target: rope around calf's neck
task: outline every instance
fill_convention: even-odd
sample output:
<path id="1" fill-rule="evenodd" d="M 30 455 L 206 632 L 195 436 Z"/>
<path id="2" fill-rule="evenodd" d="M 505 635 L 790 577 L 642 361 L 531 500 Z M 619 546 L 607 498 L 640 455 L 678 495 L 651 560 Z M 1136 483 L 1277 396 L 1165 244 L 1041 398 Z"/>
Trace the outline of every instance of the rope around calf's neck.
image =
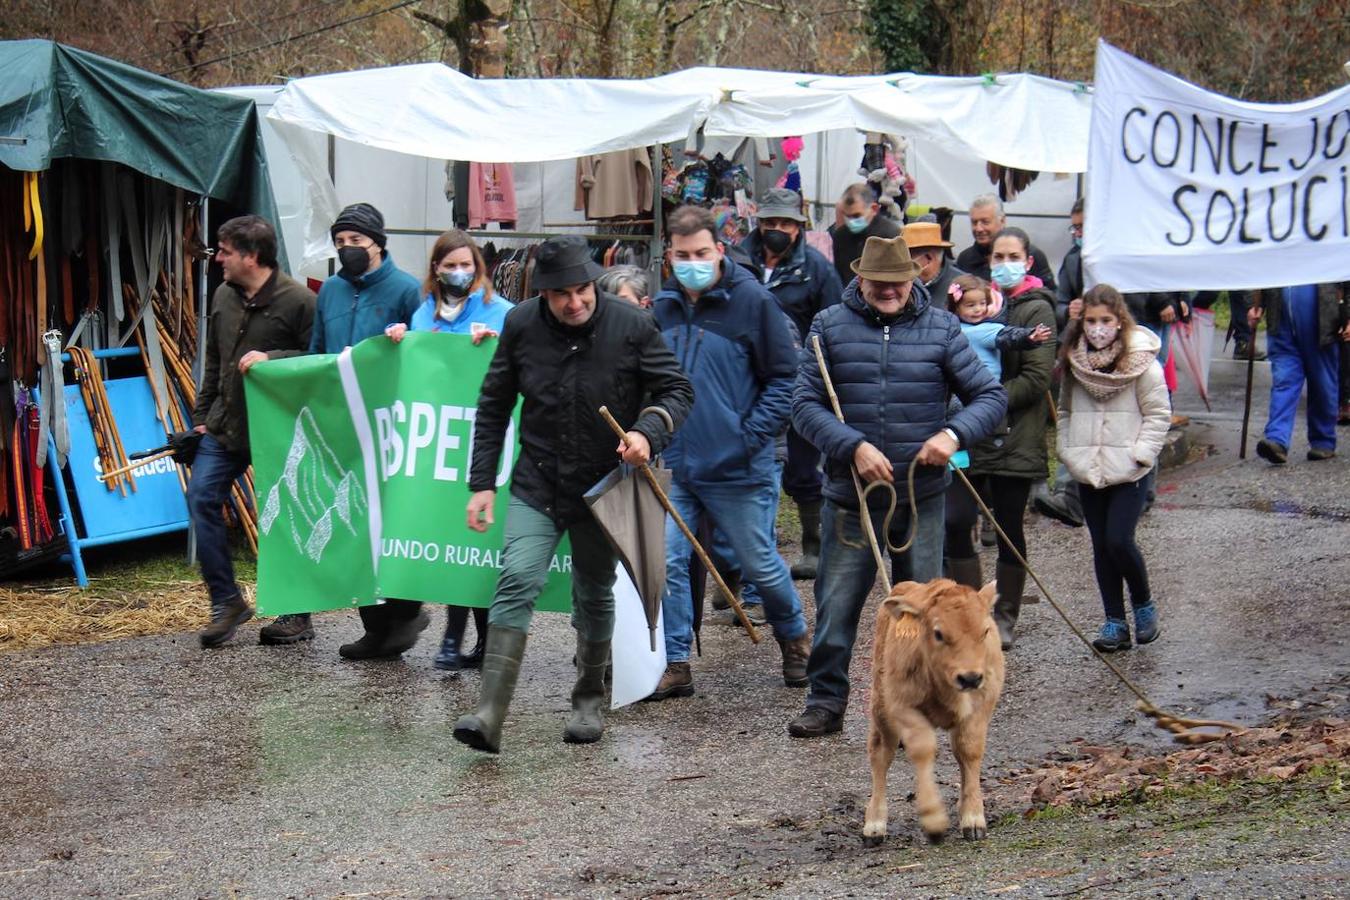
<path id="1" fill-rule="evenodd" d="M 1247 731 L 1242 725 L 1222 720 L 1191 719 L 1170 713 L 1160 708 L 1116 665 L 1094 646 L 1050 592 L 1025 557 L 1010 540 L 972 483 L 960 468 L 952 469 L 972 496 L 981 512 L 1054 609 L 1072 632 L 1087 648 L 1138 700 L 1137 709 L 1155 722 L 1156 726 L 1172 733 L 1176 742 L 1197 744 L 1220 740 L 1230 734 L 1238 734 Z M 909 536 L 902 547 L 894 547 L 889 540 L 890 527 L 898 501 L 894 485 L 880 479 L 863 488 L 855 466 L 849 466 L 860 505 L 859 516 L 876 561 L 879 575 L 885 572 L 884 559 L 871 520 L 867 500 L 872 490 L 884 490 L 890 494 L 889 506 L 883 520 L 887 549 L 895 555 L 911 548 L 917 534 L 918 514 L 914 491 L 914 483 L 918 460 L 917 455 L 909 464 L 907 474 L 910 515 Z M 842 410 L 825 363 L 818 336 L 812 336 L 813 349 L 834 412 L 840 422 L 844 421 Z M 841 530 L 840 540 L 849 546 L 861 546 L 844 540 Z M 1195 730 L 1201 728 L 1218 728 L 1217 732 Z"/>

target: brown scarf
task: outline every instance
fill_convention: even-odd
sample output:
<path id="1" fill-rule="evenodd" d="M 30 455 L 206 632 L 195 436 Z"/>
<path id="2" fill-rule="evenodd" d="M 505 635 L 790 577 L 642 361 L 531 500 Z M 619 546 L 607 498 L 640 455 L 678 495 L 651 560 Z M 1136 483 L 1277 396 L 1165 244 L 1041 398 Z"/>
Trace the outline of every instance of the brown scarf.
<path id="1" fill-rule="evenodd" d="M 1099 402 L 1104 402 L 1131 385 L 1149 366 L 1156 358 L 1156 353 L 1148 350 L 1126 352 L 1123 341 L 1119 338 L 1107 347 L 1100 350 L 1091 349 L 1083 337 L 1071 350 L 1068 359 L 1071 372 L 1092 398 Z"/>

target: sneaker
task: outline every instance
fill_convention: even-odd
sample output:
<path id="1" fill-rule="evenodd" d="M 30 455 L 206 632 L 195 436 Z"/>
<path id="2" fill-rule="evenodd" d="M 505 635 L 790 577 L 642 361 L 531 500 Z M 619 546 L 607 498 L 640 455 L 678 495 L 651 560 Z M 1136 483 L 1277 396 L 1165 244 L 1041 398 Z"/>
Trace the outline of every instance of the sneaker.
<path id="1" fill-rule="evenodd" d="M 812 738 L 842 731 L 843 715 L 818 706 L 808 706 L 803 713 L 789 723 L 788 732 L 790 736 L 800 738 Z"/>
<path id="2" fill-rule="evenodd" d="M 694 692 L 690 664 L 687 661 L 668 663 L 664 672 L 655 690 L 644 699 L 648 701 L 659 701 L 671 698 L 692 696 Z"/>
<path id="3" fill-rule="evenodd" d="M 1334 458 L 1336 454 L 1333 449 L 1323 448 L 1311 448 L 1307 451 L 1306 458 L 1310 461 L 1326 461 Z"/>
<path id="4" fill-rule="evenodd" d="M 291 614 L 279 616 L 275 621 L 261 629 L 259 633 L 259 643 L 266 645 L 287 645 L 313 639 L 315 634 L 309 613 Z"/>
<path id="5" fill-rule="evenodd" d="M 1036 497 L 1034 501 L 1034 507 L 1037 512 L 1042 515 L 1060 522 L 1071 527 L 1082 527 L 1084 522 L 1080 514 L 1076 514 L 1070 507 L 1063 494 L 1053 494 L 1043 497 Z"/>
<path id="6" fill-rule="evenodd" d="M 1160 632 L 1157 609 L 1154 603 L 1150 601 L 1149 603 L 1134 608 L 1135 641 L 1141 645 L 1149 643 L 1155 640 Z"/>
<path id="7" fill-rule="evenodd" d="M 715 613 L 711 620 L 713 624 L 740 628 L 742 624 L 734 609 L 729 608 Z M 742 604 L 742 607 L 751 623 L 756 626 L 764 626 L 767 621 L 762 604 Z"/>
<path id="8" fill-rule="evenodd" d="M 1272 440 L 1262 439 L 1256 444 L 1256 454 L 1273 465 L 1285 465 L 1288 460 L 1288 449 Z"/>
<path id="9" fill-rule="evenodd" d="M 241 624 L 247 621 L 253 616 L 254 611 L 241 596 L 237 595 L 221 605 L 213 605 L 210 624 L 198 634 L 202 648 L 212 648 L 220 646 L 232 638 Z"/>
<path id="10" fill-rule="evenodd" d="M 1093 647 L 1104 653 L 1109 653 L 1128 649 L 1132 646 L 1128 623 L 1123 619 L 1114 619 L 1108 618 L 1102 626 L 1097 637 L 1092 642 Z"/>

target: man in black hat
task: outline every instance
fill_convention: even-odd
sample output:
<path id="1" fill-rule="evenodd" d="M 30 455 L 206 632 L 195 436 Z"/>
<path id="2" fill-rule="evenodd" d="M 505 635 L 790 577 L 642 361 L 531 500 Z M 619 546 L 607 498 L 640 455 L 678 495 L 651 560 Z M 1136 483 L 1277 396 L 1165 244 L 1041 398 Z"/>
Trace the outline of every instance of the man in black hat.
<path id="1" fill-rule="evenodd" d="M 478 710 L 455 723 L 454 738 L 480 751 L 499 752 L 502 723 L 515 686 L 535 602 L 544 585 L 555 549 L 565 531 L 570 537 L 577 675 L 563 739 L 571 744 L 598 741 L 603 729 L 604 677 L 613 630 L 617 557 L 582 496 L 622 460 L 636 466 L 659 454 L 694 402 L 692 389 L 648 312 L 596 289 L 594 282 L 605 270 L 592 259 L 584 238 L 566 235 L 543 242 L 537 253 L 533 283 L 541 292 L 509 311 L 477 404 L 470 475 L 469 527 L 481 532 L 493 524 L 496 479 L 510 416 L 520 398 L 524 399 L 519 429 L 520 455 L 513 471 L 501 571 L 491 608 Z M 597 410 L 604 404 L 628 433 L 620 445 Z"/>
<path id="2" fill-rule="evenodd" d="M 401 322 L 407 325 L 423 300 L 418 279 L 398 268 L 386 247 L 383 215 L 369 203 L 356 203 L 343 209 L 330 229 L 340 263 L 340 271 L 326 280 L 319 291 L 309 347 L 309 353 L 337 353 L 369 337 L 382 334 L 388 325 Z M 339 652 L 343 658 L 354 660 L 396 657 L 412 647 L 430 621 L 418 602 L 388 598 L 385 603 L 358 609 L 366 632 L 360 640 L 340 645 Z M 315 637 L 310 614 L 285 615 L 260 630 L 261 644 L 293 644 Z"/>

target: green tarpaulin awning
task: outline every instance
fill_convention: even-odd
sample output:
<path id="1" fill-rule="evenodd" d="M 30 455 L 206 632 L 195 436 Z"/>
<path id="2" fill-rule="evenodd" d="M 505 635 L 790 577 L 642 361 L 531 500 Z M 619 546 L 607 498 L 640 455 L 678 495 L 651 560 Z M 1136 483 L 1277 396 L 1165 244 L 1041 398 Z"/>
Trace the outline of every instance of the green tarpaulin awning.
<path id="1" fill-rule="evenodd" d="M 87 52 L 45 40 L 0 41 L 0 164 L 20 171 L 46 171 L 54 158 L 73 158 L 116 162 L 144 174 L 192 192 L 225 201 L 242 213 L 256 213 L 277 225 L 278 221 L 254 103 L 250 100 L 199 89 Z"/>

